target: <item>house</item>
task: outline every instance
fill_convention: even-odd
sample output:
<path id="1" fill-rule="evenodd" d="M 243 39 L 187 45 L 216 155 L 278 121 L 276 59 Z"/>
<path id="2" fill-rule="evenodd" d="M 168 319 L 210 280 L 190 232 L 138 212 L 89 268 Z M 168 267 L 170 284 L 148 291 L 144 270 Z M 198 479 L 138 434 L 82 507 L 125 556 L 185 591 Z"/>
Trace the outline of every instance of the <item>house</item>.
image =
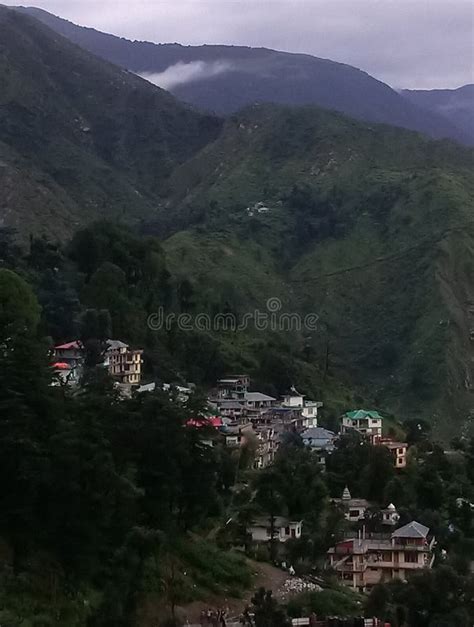
<path id="1" fill-rule="evenodd" d="M 245 392 L 244 397 L 244 402 L 248 417 L 251 420 L 258 420 L 276 404 L 276 400 L 275 398 L 259 392 Z"/>
<path id="2" fill-rule="evenodd" d="M 254 426 L 254 430 L 257 438 L 257 446 L 254 464 L 254 468 L 258 469 L 267 467 L 273 463 L 276 451 L 277 451 L 279 443 L 276 437 L 275 430 L 272 426 Z"/>
<path id="3" fill-rule="evenodd" d="M 405 468 L 407 463 L 407 453 L 408 445 L 407 443 L 395 441 L 389 438 L 381 438 L 378 442 L 378 444 L 387 448 L 390 452 L 392 454 L 394 466 L 396 469 Z"/>
<path id="4" fill-rule="evenodd" d="M 83 365 L 85 357 L 85 352 L 83 344 L 80 340 L 75 340 L 70 342 L 54 346 L 53 351 L 53 358 L 55 362 L 67 363 L 73 366 Z"/>
<path id="5" fill-rule="evenodd" d="M 301 394 L 296 390 L 294 386 L 292 386 L 289 391 L 283 397 L 282 406 L 286 407 L 290 407 L 303 408 L 304 404 L 304 396 L 306 395 Z"/>
<path id="6" fill-rule="evenodd" d="M 60 383 L 74 385 L 79 383 L 82 375 L 85 357 L 85 352 L 83 344 L 78 340 L 54 346 L 52 353 L 52 362 L 51 366 L 55 376 L 55 381 L 52 385 L 56 385 Z"/>
<path id="7" fill-rule="evenodd" d="M 274 540 L 283 543 L 291 539 L 297 539 L 301 538 L 302 530 L 302 521 L 291 521 L 285 517 L 279 516 L 275 516 L 273 519 Z M 262 517 L 257 519 L 248 526 L 247 531 L 251 536 L 253 542 L 267 542 L 271 540 L 272 521 L 270 517 Z"/>
<path id="8" fill-rule="evenodd" d="M 312 427 L 302 432 L 301 435 L 304 445 L 309 447 L 314 454 L 318 455 L 318 460 L 321 465 L 325 467 L 325 460 L 327 455 L 333 452 L 336 435 L 332 432 L 321 427 Z"/>
<path id="9" fill-rule="evenodd" d="M 263 410 L 270 409 L 276 402 L 275 398 L 259 392 L 245 392 L 244 399 L 246 406 L 251 410 Z"/>
<path id="10" fill-rule="evenodd" d="M 143 362 L 142 358 L 143 350 L 131 350 L 128 345 L 118 340 L 107 340 L 106 344 L 107 346 L 104 359 L 104 365 L 108 368 L 109 374 L 121 384 L 139 385 L 141 380 L 141 367 Z"/>
<path id="11" fill-rule="evenodd" d="M 369 440 L 371 444 L 375 444 L 382 436 L 382 429 L 383 417 L 376 411 L 369 411 L 361 409 L 353 411 L 347 412 L 341 417 L 341 435 L 355 430 Z"/>
<path id="12" fill-rule="evenodd" d="M 236 448 L 241 446 L 251 438 L 255 437 L 252 425 L 249 423 L 245 425 L 236 426 L 232 425 L 224 425 L 222 431 L 225 441 L 226 447 Z"/>
<path id="13" fill-rule="evenodd" d="M 223 416 L 233 421 L 239 422 L 243 420 L 247 413 L 247 410 L 243 402 L 231 399 L 221 399 L 216 402 L 217 411 Z"/>
<path id="14" fill-rule="evenodd" d="M 314 401 L 306 400 L 303 407 L 301 411 L 302 415 L 305 420 L 305 425 L 307 428 L 312 427 L 318 427 L 318 409 L 322 407 L 323 403 L 318 401 Z"/>
<path id="15" fill-rule="evenodd" d="M 248 390 L 250 383 L 250 375 L 242 374 L 240 375 L 230 375 L 225 378 L 221 379 L 217 382 L 217 399 L 232 399 L 243 400 L 245 394 Z"/>
<path id="16" fill-rule="evenodd" d="M 284 395 L 281 405 L 284 408 L 298 409 L 301 413 L 303 419 L 304 428 L 317 427 L 318 423 L 317 421 L 318 409 L 324 405 L 320 402 L 305 400 L 305 396 L 297 391 L 294 386 L 290 388 L 288 393 Z"/>
<path id="17" fill-rule="evenodd" d="M 365 530 L 359 531 L 357 537 L 349 538 L 338 543 L 328 551 L 328 562 L 343 583 L 359 591 L 366 591 L 379 583 L 386 582 L 396 579 L 405 580 L 411 573 L 432 567 L 434 560 L 434 552 L 435 538 L 429 535 L 429 528 L 415 521 L 413 521 L 389 534 L 370 534 L 366 536 Z"/>
<path id="18" fill-rule="evenodd" d="M 272 424 L 280 431 L 291 431 L 301 433 L 306 427 L 306 419 L 302 416 L 301 409 L 296 408 L 273 406 L 260 416 L 259 423 Z"/>
<path id="19" fill-rule="evenodd" d="M 348 488 L 346 485 L 341 498 L 332 499 L 332 502 L 343 510 L 345 519 L 350 522 L 358 522 L 366 519 L 366 513 L 373 505 L 365 499 L 357 498 L 352 498 L 352 497 Z"/>

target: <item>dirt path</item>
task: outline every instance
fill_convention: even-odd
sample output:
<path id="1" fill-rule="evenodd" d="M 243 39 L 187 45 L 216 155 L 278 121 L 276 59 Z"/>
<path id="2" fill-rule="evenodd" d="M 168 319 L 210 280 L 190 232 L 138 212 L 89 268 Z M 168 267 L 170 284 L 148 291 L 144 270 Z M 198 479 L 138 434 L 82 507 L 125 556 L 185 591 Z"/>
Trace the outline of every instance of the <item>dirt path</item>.
<path id="1" fill-rule="evenodd" d="M 272 590 L 274 595 L 279 599 L 281 590 L 288 577 L 288 573 L 269 564 L 261 562 L 256 562 L 252 560 L 247 560 L 250 567 L 254 575 L 254 582 L 252 588 L 244 594 L 242 598 L 237 599 L 233 598 L 213 597 L 209 597 L 205 602 L 197 601 L 180 608 L 180 615 L 191 623 L 198 623 L 200 616 L 202 610 L 213 609 L 228 608 L 228 617 L 237 617 L 242 613 L 246 606 L 250 604 L 255 591 L 260 587 Z"/>

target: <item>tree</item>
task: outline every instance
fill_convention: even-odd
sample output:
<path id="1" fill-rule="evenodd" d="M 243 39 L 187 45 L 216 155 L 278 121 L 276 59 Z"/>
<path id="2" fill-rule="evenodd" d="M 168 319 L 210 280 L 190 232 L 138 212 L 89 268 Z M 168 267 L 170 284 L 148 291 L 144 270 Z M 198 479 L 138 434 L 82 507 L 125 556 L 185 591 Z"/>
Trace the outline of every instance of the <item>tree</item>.
<path id="1" fill-rule="evenodd" d="M 252 603 L 255 619 L 255 627 L 289 627 L 291 624 L 284 611 L 279 605 L 272 595 L 272 591 L 270 590 L 266 591 L 264 588 L 260 588 L 255 594 L 252 599 Z"/>
<path id="2" fill-rule="evenodd" d="M 0 269 L 0 342 L 9 340 L 14 336 L 20 334 L 34 334 L 39 323 L 40 315 L 40 308 L 37 300 L 30 287 L 22 278 L 12 271 L 4 269 Z"/>

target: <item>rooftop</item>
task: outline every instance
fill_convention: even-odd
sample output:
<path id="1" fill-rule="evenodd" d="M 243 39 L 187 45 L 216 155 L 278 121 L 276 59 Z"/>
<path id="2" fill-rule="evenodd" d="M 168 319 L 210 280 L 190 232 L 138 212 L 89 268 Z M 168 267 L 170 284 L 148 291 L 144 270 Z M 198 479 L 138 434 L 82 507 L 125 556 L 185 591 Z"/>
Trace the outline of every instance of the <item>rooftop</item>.
<path id="1" fill-rule="evenodd" d="M 281 516 L 274 516 L 274 524 L 275 528 L 286 527 L 290 525 L 301 524 L 302 522 L 301 520 L 297 521 L 292 521 L 285 517 Z M 262 527 L 266 528 L 271 526 L 271 521 L 270 517 L 259 517 L 252 522 L 250 526 L 253 527 Z"/>
<path id="2" fill-rule="evenodd" d="M 113 340 L 109 339 L 106 343 L 109 350 L 116 350 L 121 349 L 123 348 L 128 349 L 128 345 L 118 340 Z"/>
<path id="3" fill-rule="evenodd" d="M 373 410 L 368 410 L 360 409 L 358 410 L 351 411 L 344 413 L 344 417 L 350 418 L 352 420 L 357 420 L 364 419 L 368 417 L 374 419 L 383 420 L 383 418 L 378 412 Z"/>
<path id="4" fill-rule="evenodd" d="M 302 438 L 321 439 L 332 439 L 336 437 L 334 432 L 328 430 L 322 427 L 310 427 L 300 434 Z"/>
<path id="5" fill-rule="evenodd" d="M 70 342 L 55 346 L 54 349 L 57 350 L 68 350 L 72 349 L 81 350 L 83 349 L 83 345 L 81 341 L 80 340 L 76 340 Z"/>
<path id="6" fill-rule="evenodd" d="M 393 538 L 426 538 L 429 532 L 429 528 L 416 521 L 412 521 L 406 525 L 394 531 L 392 535 Z"/>
<path id="7" fill-rule="evenodd" d="M 276 401 L 276 399 L 275 398 L 259 392 L 246 392 L 245 395 L 245 400 L 248 401 L 254 402 L 263 401 Z"/>

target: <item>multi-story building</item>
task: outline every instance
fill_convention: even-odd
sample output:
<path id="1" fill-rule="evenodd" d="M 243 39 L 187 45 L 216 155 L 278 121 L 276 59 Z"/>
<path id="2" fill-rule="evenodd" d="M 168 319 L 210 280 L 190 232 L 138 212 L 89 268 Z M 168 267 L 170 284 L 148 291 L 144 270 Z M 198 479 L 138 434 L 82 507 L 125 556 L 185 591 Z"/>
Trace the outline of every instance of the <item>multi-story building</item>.
<path id="1" fill-rule="evenodd" d="M 230 375 L 225 378 L 221 379 L 217 383 L 217 399 L 225 399 L 244 400 L 245 395 L 248 391 L 250 383 L 250 375 L 242 374 L 240 375 Z"/>
<path id="2" fill-rule="evenodd" d="M 382 436 L 382 427 L 383 419 L 377 411 L 369 411 L 360 409 L 358 410 L 347 412 L 341 417 L 341 435 L 355 430 L 368 439 L 372 444 L 376 444 Z"/>
<path id="3" fill-rule="evenodd" d="M 432 567 L 434 559 L 434 552 L 435 538 L 429 534 L 429 528 L 413 520 L 408 524 L 396 530 L 391 534 L 370 534 L 366 536 L 365 530 L 359 531 L 357 536 L 341 541 L 328 550 L 328 559 L 330 566 L 334 569 L 341 581 L 357 590 L 365 591 L 377 584 L 395 579 L 405 579 L 412 573 L 423 569 Z"/>
<path id="4" fill-rule="evenodd" d="M 247 410 L 243 402 L 231 399 L 220 399 L 215 402 L 216 408 L 220 415 L 228 419 L 233 422 L 241 423 L 246 421 Z"/>
<path id="5" fill-rule="evenodd" d="M 105 353 L 104 364 L 108 369 L 110 375 L 121 384 L 135 385 L 139 385 L 141 380 L 141 367 L 143 362 L 142 358 L 143 350 L 131 350 L 128 345 L 118 340 L 107 340 L 107 348 Z"/>
<path id="6" fill-rule="evenodd" d="M 84 361 L 85 355 L 84 346 L 80 340 L 77 340 L 54 346 L 53 351 L 53 359 L 57 362 L 67 363 L 73 367 L 82 364 Z"/>
<path id="7" fill-rule="evenodd" d="M 257 447 L 255 456 L 254 467 L 255 469 L 265 468 L 271 464 L 274 460 L 278 446 L 278 442 L 276 438 L 275 431 L 272 426 L 258 426 L 254 428 L 257 439 Z"/>
<path id="8" fill-rule="evenodd" d="M 297 410 L 300 412 L 303 419 L 303 428 L 318 427 L 318 409 L 324 404 L 321 402 L 313 401 L 305 399 L 305 395 L 301 394 L 293 387 L 284 396 L 281 405 L 284 408 L 288 408 Z"/>
<path id="9" fill-rule="evenodd" d="M 276 400 L 275 398 L 260 392 L 245 392 L 244 397 L 244 401 L 248 416 L 250 420 L 258 420 L 276 404 Z"/>
<path id="10" fill-rule="evenodd" d="M 392 454 L 394 467 L 397 469 L 405 468 L 407 463 L 407 453 L 408 445 L 407 443 L 395 441 L 389 438 L 382 438 L 378 440 L 378 444 L 387 448 L 390 452 Z"/>

